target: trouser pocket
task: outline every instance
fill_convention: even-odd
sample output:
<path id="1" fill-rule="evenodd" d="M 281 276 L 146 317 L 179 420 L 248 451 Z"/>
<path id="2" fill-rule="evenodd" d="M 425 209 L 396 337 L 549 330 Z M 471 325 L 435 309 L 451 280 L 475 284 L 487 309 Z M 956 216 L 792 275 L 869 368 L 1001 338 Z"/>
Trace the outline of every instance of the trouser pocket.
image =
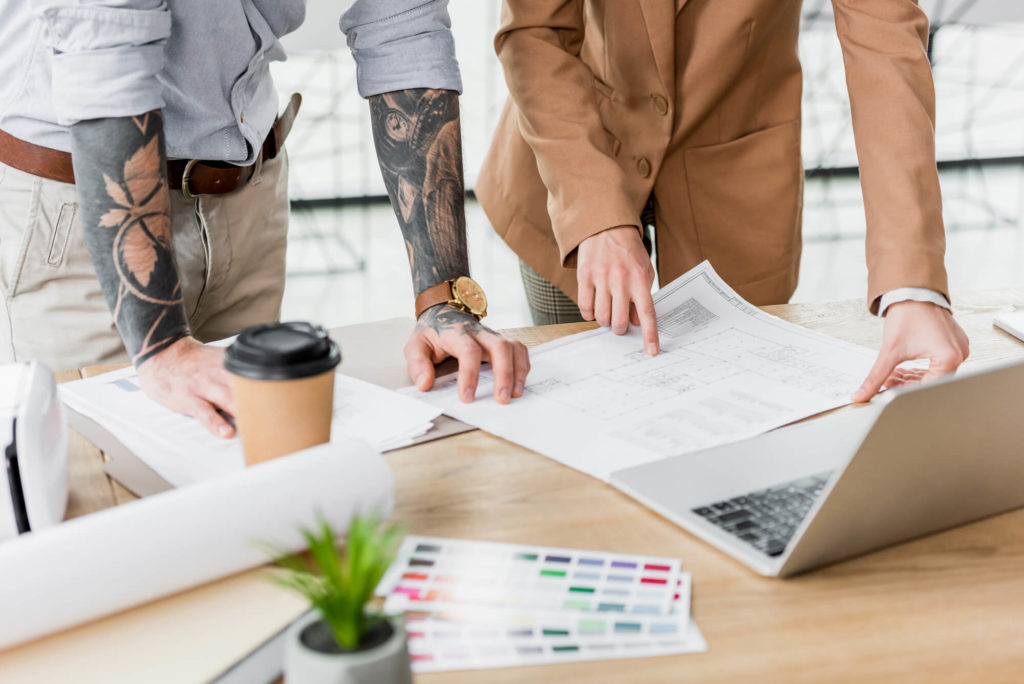
<path id="1" fill-rule="evenodd" d="M 78 219 L 76 190 L 73 185 L 36 177 L 8 167 L 0 187 L 0 250 L 2 254 L 3 284 L 9 298 L 44 289 L 52 280 L 95 274 Z"/>
<path id="2" fill-rule="evenodd" d="M 53 268 L 58 268 L 61 264 L 68 246 L 73 227 L 77 214 L 77 204 L 64 202 L 60 205 L 57 211 L 57 218 L 52 230 L 49 250 L 46 261 L 47 265 Z"/>
<path id="3" fill-rule="evenodd" d="M 4 291 L 4 316 L 1 322 L 3 357 L 7 361 L 37 359 L 58 370 L 124 359 L 123 348 L 96 274 L 79 221 L 76 189 L 73 185 L 36 177 L 7 167 L 0 185 L 0 278 Z"/>
<path id="4" fill-rule="evenodd" d="M 0 163 L 0 283 L 5 297 L 10 298 L 16 294 L 20 283 L 22 271 L 38 211 L 40 182 L 33 177 Z"/>

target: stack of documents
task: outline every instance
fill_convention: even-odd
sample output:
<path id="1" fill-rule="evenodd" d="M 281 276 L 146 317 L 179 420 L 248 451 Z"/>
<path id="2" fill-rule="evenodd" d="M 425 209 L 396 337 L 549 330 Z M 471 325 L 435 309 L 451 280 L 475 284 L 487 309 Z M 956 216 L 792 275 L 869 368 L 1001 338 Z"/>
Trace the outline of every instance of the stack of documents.
<path id="1" fill-rule="evenodd" d="M 109 434 L 170 484 L 179 487 L 240 470 L 245 467 L 241 443 L 237 437 L 227 440 L 213 436 L 199 421 L 171 410 L 150 399 L 141 391 L 135 368 L 126 369 L 60 385 L 61 398 L 69 408 L 102 426 Z M 369 383 L 337 373 L 335 379 L 332 431 L 332 441 L 350 438 L 361 438 L 378 450 L 385 451 L 407 445 L 430 429 L 440 410 L 415 399 L 403 396 Z"/>
<path id="2" fill-rule="evenodd" d="M 378 595 L 386 596 L 385 613 L 404 612 L 413 669 L 417 672 L 471 669 L 702 652 L 708 647 L 700 631 L 690 619 L 691 574 L 681 571 L 680 560 L 580 550 L 414 536 L 406 538 L 393 565 L 378 587 Z"/>
<path id="3" fill-rule="evenodd" d="M 464 404 L 459 400 L 454 377 L 445 376 L 430 393 L 421 394 L 413 387 L 402 390 L 408 395 L 422 397 L 452 416 L 607 482 L 613 472 L 668 457 L 744 439 L 848 403 L 874 362 L 875 352 L 798 326 L 767 314 L 742 299 L 704 262 L 654 294 L 662 353 L 647 357 L 638 328 L 621 337 L 604 328 L 567 337 L 530 349 L 531 368 L 524 396 L 503 407 L 492 400 L 493 376 L 490 370 L 482 371 L 474 403 Z"/>

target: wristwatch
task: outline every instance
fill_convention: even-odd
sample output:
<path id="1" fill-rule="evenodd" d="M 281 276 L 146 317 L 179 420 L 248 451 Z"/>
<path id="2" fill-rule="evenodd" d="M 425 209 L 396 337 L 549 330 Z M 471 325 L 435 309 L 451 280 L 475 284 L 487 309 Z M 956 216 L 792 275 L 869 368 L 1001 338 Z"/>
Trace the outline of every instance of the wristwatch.
<path id="1" fill-rule="evenodd" d="M 417 320 L 423 312 L 432 307 L 441 304 L 448 304 L 458 309 L 475 316 L 478 320 L 486 316 L 487 299 L 480 285 L 468 276 L 458 276 L 423 290 L 414 301 Z"/>

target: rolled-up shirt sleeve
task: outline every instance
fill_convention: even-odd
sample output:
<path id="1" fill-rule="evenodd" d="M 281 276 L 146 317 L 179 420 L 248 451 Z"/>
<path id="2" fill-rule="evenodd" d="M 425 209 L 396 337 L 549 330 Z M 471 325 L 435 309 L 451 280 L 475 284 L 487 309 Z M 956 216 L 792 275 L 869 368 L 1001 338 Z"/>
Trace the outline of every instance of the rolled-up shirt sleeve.
<path id="1" fill-rule="evenodd" d="M 361 96 L 368 97 L 388 92 L 417 88 L 447 89 L 462 93 L 462 86 L 446 0 L 356 0 L 350 9 L 341 16 L 340 26 L 356 61 L 358 90 Z"/>
<path id="2" fill-rule="evenodd" d="M 47 1 L 37 2 L 45 22 L 47 44 L 52 50 L 52 89 L 58 124 L 67 125 L 90 119 L 132 116 L 163 107 L 162 87 L 157 77 L 164 67 L 164 47 L 171 30 L 171 16 L 164 0 L 95 0 L 70 5 Z"/>

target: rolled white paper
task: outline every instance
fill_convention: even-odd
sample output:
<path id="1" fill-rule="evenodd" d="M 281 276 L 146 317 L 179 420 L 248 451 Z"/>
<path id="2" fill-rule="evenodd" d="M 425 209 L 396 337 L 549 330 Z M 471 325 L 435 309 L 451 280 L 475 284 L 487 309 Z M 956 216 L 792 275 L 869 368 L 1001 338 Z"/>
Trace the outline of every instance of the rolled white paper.
<path id="1" fill-rule="evenodd" d="M 226 476 L 101 511 L 0 544 L 0 649 L 94 619 L 268 562 L 265 542 L 290 553 L 305 548 L 299 529 L 314 525 L 320 512 L 338 534 L 345 532 L 353 512 L 389 514 L 393 505 L 393 480 L 386 460 L 363 441 L 346 441 L 313 448 Z"/>

